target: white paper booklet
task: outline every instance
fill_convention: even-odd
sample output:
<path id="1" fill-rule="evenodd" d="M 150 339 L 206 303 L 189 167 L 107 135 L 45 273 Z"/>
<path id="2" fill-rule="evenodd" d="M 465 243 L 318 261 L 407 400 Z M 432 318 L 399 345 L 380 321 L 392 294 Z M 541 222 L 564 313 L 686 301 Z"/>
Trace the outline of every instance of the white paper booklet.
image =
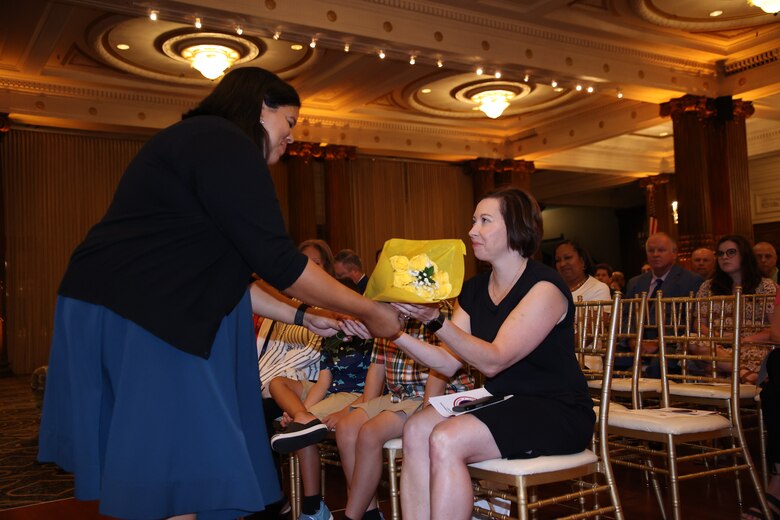
<path id="1" fill-rule="evenodd" d="M 429 399 L 430 404 L 444 417 L 457 416 L 468 412 L 466 411 L 456 412 L 452 409 L 458 405 L 462 405 L 474 400 L 492 396 L 492 394 L 483 387 L 472 390 L 433 397 Z M 513 395 L 508 395 L 501 399 L 483 406 L 489 406 L 510 398 Z"/>

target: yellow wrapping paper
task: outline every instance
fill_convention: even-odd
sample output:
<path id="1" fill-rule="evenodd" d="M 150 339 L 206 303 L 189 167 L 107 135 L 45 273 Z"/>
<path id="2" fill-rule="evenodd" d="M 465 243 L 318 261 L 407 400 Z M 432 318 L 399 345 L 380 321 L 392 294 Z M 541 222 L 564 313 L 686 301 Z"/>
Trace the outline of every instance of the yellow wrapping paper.
<path id="1" fill-rule="evenodd" d="M 429 303 L 456 297 L 461 292 L 464 276 L 464 257 L 466 253 L 465 243 L 458 239 L 420 240 L 390 239 L 384 245 L 383 249 L 367 285 L 365 296 L 378 301 L 412 303 Z M 429 280 L 430 285 L 419 285 L 421 279 Z M 415 280 L 418 284 L 419 291 L 412 292 Z M 447 284 L 452 287 L 446 292 Z M 425 276 L 417 274 L 425 271 Z M 427 295 L 422 297 L 418 292 Z"/>

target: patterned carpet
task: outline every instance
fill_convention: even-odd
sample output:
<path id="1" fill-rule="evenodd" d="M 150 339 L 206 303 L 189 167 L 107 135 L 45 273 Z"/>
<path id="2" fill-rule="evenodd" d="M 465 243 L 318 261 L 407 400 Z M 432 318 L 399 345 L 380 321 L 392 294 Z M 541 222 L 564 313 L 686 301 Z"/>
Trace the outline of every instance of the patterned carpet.
<path id="1" fill-rule="evenodd" d="M 73 480 L 71 475 L 63 472 L 51 464 L 40 464 L 36 461 L 39 412 L 35 395 L 31 389 L 30 376 L 0 378 L 0 510 L 13 508 L 73 497 Z"/>

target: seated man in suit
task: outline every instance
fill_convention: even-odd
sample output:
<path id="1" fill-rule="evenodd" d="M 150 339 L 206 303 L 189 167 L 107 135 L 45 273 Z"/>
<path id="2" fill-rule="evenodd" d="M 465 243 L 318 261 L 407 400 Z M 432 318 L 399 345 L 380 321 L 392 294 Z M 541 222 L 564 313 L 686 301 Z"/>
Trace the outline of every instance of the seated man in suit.
<path id="1" fill-rule="evenodd" d="M 368 277 L 363 270 L 363 264 L 361 259 L 352 249 L 343 249 L 335 255 L 334 265 L 335 273 L 337 278 L 349 278 L 357 285 L 361 294 L 364 293 L 368 282 Z"/>
<path id="2" fill-rule="evenodd" d="M 647 292 L 650 297 L 655 296 L 655 292 L 661 290 L 664 297 L 685 297 L 695 293 L 704 280 L 699 274 L 686 270 L 675 263 L 677 258 L 677 246 L 673 239 L 665 233 L 655 233 L 648 238 L 645 246 L 647 258 L 647 262 L 650 266 L 650 270 L 629 280 L 626 290 L 626 297 L 631 298 L 640 297 L 642 292 Z M 658 350 L 657 337 L 657 330 L 653 328 L 647 328 L 640 346 L 643 353 L 654 353 Z M 660 377 L 660 367 L 657 359 L 653 359 L 646 371 L 648 377 Z M 649 320 L 651 324 L 655 324 L 654 307 L 651 304 Z M 669 362 L 670 370 L 678 369 L 676 362 Z M 631 358 L 617 358 L 623 363 L 628 362 Z"/>

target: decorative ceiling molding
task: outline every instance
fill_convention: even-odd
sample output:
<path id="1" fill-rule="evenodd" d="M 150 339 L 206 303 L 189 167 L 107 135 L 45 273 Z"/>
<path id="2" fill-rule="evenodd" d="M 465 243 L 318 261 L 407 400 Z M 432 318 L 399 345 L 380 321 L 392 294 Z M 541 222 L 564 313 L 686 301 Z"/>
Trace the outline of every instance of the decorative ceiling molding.
<path id="1" fill-rule="evenodd" d="M 440 5 L 423 4 L 413 0 L 366 0 L 364 2 L 414 13 L 421 15 L 426 15 L 470 25 L 483 27 L 486 35 L 496 30 L 571 46 L 580 49 L 588 49 L 599 52 L 606 52 L 641 60 L 646 63 L 688 72 L 715 75 L 714 65 L 706 62 L 649 52 L 592 39 L 587 39 L 567 34 L 562 31 L 553 31 L 546 28 L 526 26 L 503 18 L 492 18 L 472 12 L 464 12 L 446 8 Z"/>
<path id="2" fill-rule="evenodd" d="M 659 26 L 683 30 L 691 32 L 707 32 L 759 26 L 773 23 L 773 19 L 768 19 L 766 14 L 762 12 L 757 12 L 746 17 L 732 17 L 716 18 L 710 17 L 699 19 L 682 17 L 664 12 L 652 5 L 652 0 L 632 0 L 631 5 L 634 10 L 642 19 Z"/>
<path id="3" fill-rule="evenodd" d="M 19 92 L 43 94 L 58 96 L 85 99 L 102 99 L 143 104 L 151 104 L 175 106 L 179 107 L 191 105 L 202 97 L 202 93 L 194 94 L 188 103 L 187 98 L 180 93 L 175 95 L 153 95 L 146 92 L 101 88 L 93 88 L 23 80 L 17 80 L 0 76 L 0 90 L 6 90 Z"/>
<path id="4" fill-rule="evenodd" d="M 776 48 L 759 54 L 738 60 L 727 62 L 724 67 L 723 72 L 724 76 L 729 76 L 762 66 L 778 62 L 780 59 L 780 48 Z"/>

